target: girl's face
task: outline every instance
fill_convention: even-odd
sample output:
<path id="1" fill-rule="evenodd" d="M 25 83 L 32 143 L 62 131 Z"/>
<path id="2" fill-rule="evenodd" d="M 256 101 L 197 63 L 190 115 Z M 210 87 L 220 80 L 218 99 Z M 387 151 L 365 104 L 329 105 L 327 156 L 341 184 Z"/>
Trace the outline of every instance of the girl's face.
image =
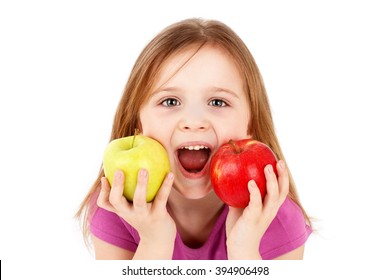
<path id="1" fill-rule="evenodd" d="M 209 165 L 211 157 L 219 146 L 227 142 L 231 139 L 239 139 L 251 137 L 247 133 L 250 118 L 249 105 L 244 90 L 244 84 L 239 72 L 232 58 L 223 49 L 205 44 L 197 53 L 195 47 L 184 50 L 168 59 L 164 64 L 161 74 L 157 78 L 153 93 L 140 110 L 140 119 L 142 126 L 142 134 L 158 140 L 166 149 L 168 153 L 172 171 L 175 175 L 174 187 L 184 196 L 191 199 L 202 198 L 212 191 L 209 173 Z"/>

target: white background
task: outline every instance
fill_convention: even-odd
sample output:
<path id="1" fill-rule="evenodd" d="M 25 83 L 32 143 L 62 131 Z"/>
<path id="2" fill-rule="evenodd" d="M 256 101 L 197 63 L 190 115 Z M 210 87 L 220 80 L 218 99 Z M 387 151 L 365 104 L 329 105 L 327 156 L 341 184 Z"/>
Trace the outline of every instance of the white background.
<path id="1" fill-rule="evenodd" d="M 93 182 L 100 166 L 103 152 L 109 138 L 113 116 L 134 61 L 146 43 L 168 24 L 190 17 L 200 17 L 220 20 L 232 27 L 246 43 L 254 55 L 262 73 L 268 93 L 279 138 L 299 191 L 302 202 L 309 214 L 316 218 L 314 225 L 317 230 L 306 244 L 305 261 L 295 270 L 296 278 L 306 275 L 318 279 L 340 275 L 388 275 L 386 258 L 390 250 L 389 201 L 389 109 L 390 79 L 389 6 L 383 1 L 255 1 L 196 1 L 135 1 L 0 1 L 0 122 L 1 126 L 0 165 L 0 257 L 5 275 L 12 279 L 21 279 L 28 276 L 51 275 L 61 279 L 70 275 L 103 277 L 106 264 L 96 265 L 83 243 L 80 229 L 73 217 L 81 201 Z M 105 276 L 117 277 L 121 272 L 116 267 Z M 275 267 L 274 276 L 284 271 Z"/>

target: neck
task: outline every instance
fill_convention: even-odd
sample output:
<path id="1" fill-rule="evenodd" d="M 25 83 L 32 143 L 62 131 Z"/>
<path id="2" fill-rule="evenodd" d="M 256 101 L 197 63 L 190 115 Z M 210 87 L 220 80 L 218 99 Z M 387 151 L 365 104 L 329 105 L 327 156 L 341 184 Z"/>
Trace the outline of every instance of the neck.
<path id="1" fill-rule="evenodd" d="M 184 196 L 174 188 L 172 188 L 171 193 L 168 200 L 168 205 L 171 210 L 175 213 L 190 214 L 191 212 L 195 212 L 200 214 L 207 213 L 211 214 L 218 211 L 222 208 L 224 204 L 217 196 L 214 191 L 210 191 L 207 195 L 201 198 L 197 199 L 189 199 Z"/>
<path id="2" fill-rule="evenodd" d="M 183 196 L 180 192 L 173 188 L 169 197 L 167 207 L 170 214 L 175 221 L 178 233 L 182 241 L 190 248 L 199 248 L 205 243 L 212 230 L 219 215 L 223 209 L 224 204 L 216 195 L 213 190 L 204 197 L 197 199 L 190 199 Z"/>

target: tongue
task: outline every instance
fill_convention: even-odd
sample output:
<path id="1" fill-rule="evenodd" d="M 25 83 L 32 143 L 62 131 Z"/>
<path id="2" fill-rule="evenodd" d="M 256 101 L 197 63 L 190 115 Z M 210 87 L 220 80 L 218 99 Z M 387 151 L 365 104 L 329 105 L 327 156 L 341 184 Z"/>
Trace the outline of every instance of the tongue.
<path id="1" fill-rule="evenodd" d="M 209 157 L 209 151 L 205 149 L 195 150 L 180 149 L 178 152 L 178 157 L 181 164 L 185 169 L 189 172 L 195 173 L 201 171 L 204 167 Z"/>

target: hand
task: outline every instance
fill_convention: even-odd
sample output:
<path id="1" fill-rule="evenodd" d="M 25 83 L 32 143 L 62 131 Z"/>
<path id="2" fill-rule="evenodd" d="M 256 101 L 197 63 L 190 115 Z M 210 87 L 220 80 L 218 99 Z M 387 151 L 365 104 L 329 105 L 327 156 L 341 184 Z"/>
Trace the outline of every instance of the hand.
<path id="1" fill-rule="evenodd" d="M 271 165 L 267 165 L 264 170 L 267 182 L 267 193 L 262 203 L 260 192 L 256 184 L 252 179 L 248 184 L 248 189 L 250 193 L 250 201 L 247 207 L 243 209 L 239 208 L 229 207 L 229 211 L 226 222 L 227 245 L 228 255 L 228 259 L 261 259 L 259 251 L 260 240 L 276 215 L 280 207 L 284 202 L 289 191 L 289 177 L 288 172 L 283 161 L 277 162 L 278 179 Z"/>
<path id="2" fill-rule="evenodd" d="M 176 234 L 176 226 L 173 220 L 167 211 L 166 205 L 172 186 L 174 179 L 173 173 L 169 173 L 162 184 L 153 202 L 149 203 L 146 202 L 146 192 L 148 180 L 148 172 L 142 168 L 138 174 L 138 178 L 133 200 L 133 203 L 129 203 L 123 195 L 124 183 L 124 175 L 121 170 L 117 170 L 114 176 L 113 183 L 111 189 L 108 180 L 104 176 L 101 180 L 101 190 L 97 202 L 98 206 L 114 213 L 121 217 L 135 228 L 140 236 L 141 240 L 136 253 L 135 258 L 140 248 L 142 252 L 142 259 L 149 258 L 158 259 L 160 254 L 162 259 L 170 258 L 169 254 L 173 253 L 173 247 Z"/>

